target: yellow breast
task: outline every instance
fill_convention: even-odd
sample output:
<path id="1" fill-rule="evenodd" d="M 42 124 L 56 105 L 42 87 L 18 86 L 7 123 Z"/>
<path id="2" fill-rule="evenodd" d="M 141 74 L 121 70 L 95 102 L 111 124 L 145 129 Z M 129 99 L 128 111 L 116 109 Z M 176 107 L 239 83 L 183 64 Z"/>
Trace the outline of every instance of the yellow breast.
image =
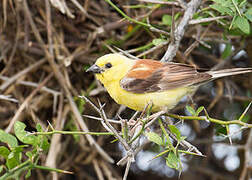
<path id="1" fill-rule="evenodd" d="M 192 88 L 184 87 L 170 90 L 161 92 L 157 92 L 141 94 L 132 93 L 125 90 L 121 88 L 118 81 L 113 81 L 106 85 L 105 87 L 112 98 L 119 104 L 121 104 L 126 106 L 137 111 L 142 111 L 148 103 L 152 103 L 152 111 L 155 112 L 157 111 L 166 109 L 167 110 L 172 109 L 180 100 L 182 98 L 186 95 L 194 91 L 194 89 Z"/>

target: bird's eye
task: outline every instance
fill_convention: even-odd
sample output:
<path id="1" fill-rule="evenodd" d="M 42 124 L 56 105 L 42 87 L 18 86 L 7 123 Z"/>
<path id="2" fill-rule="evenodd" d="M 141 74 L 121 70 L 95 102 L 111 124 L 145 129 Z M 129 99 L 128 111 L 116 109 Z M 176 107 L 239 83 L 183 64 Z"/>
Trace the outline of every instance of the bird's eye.
<path id="1" fill-rule="evenodd" d="M 107 68 L 111 68 L 112 66 L 112 64 L 110 63 L 106 63 L 105 66 Z"/>

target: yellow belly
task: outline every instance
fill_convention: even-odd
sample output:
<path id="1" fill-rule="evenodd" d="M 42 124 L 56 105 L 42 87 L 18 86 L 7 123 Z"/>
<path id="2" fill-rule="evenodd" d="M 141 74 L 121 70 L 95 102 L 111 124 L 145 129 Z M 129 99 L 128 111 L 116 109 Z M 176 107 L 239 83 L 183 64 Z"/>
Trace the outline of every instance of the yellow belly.
<path id="1" fill-rule="evenodd" d="M 119 104 L 125 105 L 126 106 L 134 110 L 138 111 L 142 111 L 148 103 L 152 103 L 152 111 L 154 112 L 165 109 L 168 110 L 173 108 L 184 96 L 190 94 L 196 89 L 192 88 L 184 87 L 161 92 L 157 92 L 141 94 L 132 93 L 125 90 L 120 87 L 119 83 L 115 82 L 111 82 L 106 88 L 111 97 Z"/>

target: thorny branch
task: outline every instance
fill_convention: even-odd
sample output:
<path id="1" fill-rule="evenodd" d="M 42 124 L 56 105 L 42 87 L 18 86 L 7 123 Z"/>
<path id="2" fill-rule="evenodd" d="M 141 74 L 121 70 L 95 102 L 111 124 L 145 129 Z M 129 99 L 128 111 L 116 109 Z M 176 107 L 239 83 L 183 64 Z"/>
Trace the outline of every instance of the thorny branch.
<path id="1" fill-rule="evenodd" d="M 193 120 L 206 121 L 210 121 L 210 122 L 222 125 L 227 125 L 236 124 L 242 126 L 244 128 L 252 128 L 252 124 L 249 124 L 244 122 L 240 120 L 236 120 L 226 121 L 213 118 L 205 116 L 197 117 L 199 116 L 184 116 L 173 114 L 167 114 L 167 116 L 178 119 L 183 120 Z"/>
<path id="2" fill-rule="evenodd" d="M 99 114 L 101 118 L 94 117 L 85 115 L 85 117 L 87 117 L 98 120 L 101 120 L 103 127 L 109 132 L 113 132 L 113 133 L 118 140 L 124 147 L 128 154 L 124 157 L 119 161 L 118 161 L 117 165 L 124 165 L 127 161 L 127 164 L 125 172 L 123 179 L 126 180 L 129 170 L 129 168 L 132 162 L 134 162 L 134 156 L 143 148 L 142 144 L 145 144 L 149 142 L 149 140 L 145 139 L 145 142 L 141 143 L 133 143 L 137 141 L 138 141 L 140 137 L 144 134 L 145 130 L 149 127 L 162 115 L 166 113 L 165 111 L 161 111 L 154 114 L 146 117 L 142 117 L 146 112 L 148 106 L 146 106 L 145 111 L 144 110 L 136 122 L 132 117 L 129 122 L 127 122 L 122 119 L 120 124 L 124 127 L 125 122 L 128 129 L 127 132 L 129 133 L 124 136 L 129 137 L 130 140 L 127 143 L 126 139 L 128 138 L 123 138 L 120 133 L 118 133 L 116 129 L 109 123 L 114 121 L 108 120 L 103 109 L 104 105 L 103 107 L 98 99 L 98 101 L 100 108 L 96 107 L 87 97 L 83 96 L 78 96 L 81 98 L 85 99 L 85 101 L 91 105 Z M 193 151 L 200 156 L 202 156 L 202 154 L 196 147 L 192 145 L 188 142 L 184 140 L 180 142 L 182 146 L 188 149 L 189 152 Z M 171 136 L 174 140 L 178 141 L 175 136 Z"/>

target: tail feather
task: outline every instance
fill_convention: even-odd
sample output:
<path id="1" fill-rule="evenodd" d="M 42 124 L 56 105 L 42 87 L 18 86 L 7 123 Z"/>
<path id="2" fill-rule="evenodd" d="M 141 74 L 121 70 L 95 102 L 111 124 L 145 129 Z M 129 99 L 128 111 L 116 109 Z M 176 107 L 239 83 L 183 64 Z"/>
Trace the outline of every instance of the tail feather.
<path id="1" fill-rule="evenodd" d="M 211 77 L 214 79 L 227 76 L 236 75 L 241 74 L 248 73 L 252 72 L 252 68 L 234 68 L 232 69 L 228 69 L 213 71 L 209 71 L 208 73 L 213 76 Z"/>

